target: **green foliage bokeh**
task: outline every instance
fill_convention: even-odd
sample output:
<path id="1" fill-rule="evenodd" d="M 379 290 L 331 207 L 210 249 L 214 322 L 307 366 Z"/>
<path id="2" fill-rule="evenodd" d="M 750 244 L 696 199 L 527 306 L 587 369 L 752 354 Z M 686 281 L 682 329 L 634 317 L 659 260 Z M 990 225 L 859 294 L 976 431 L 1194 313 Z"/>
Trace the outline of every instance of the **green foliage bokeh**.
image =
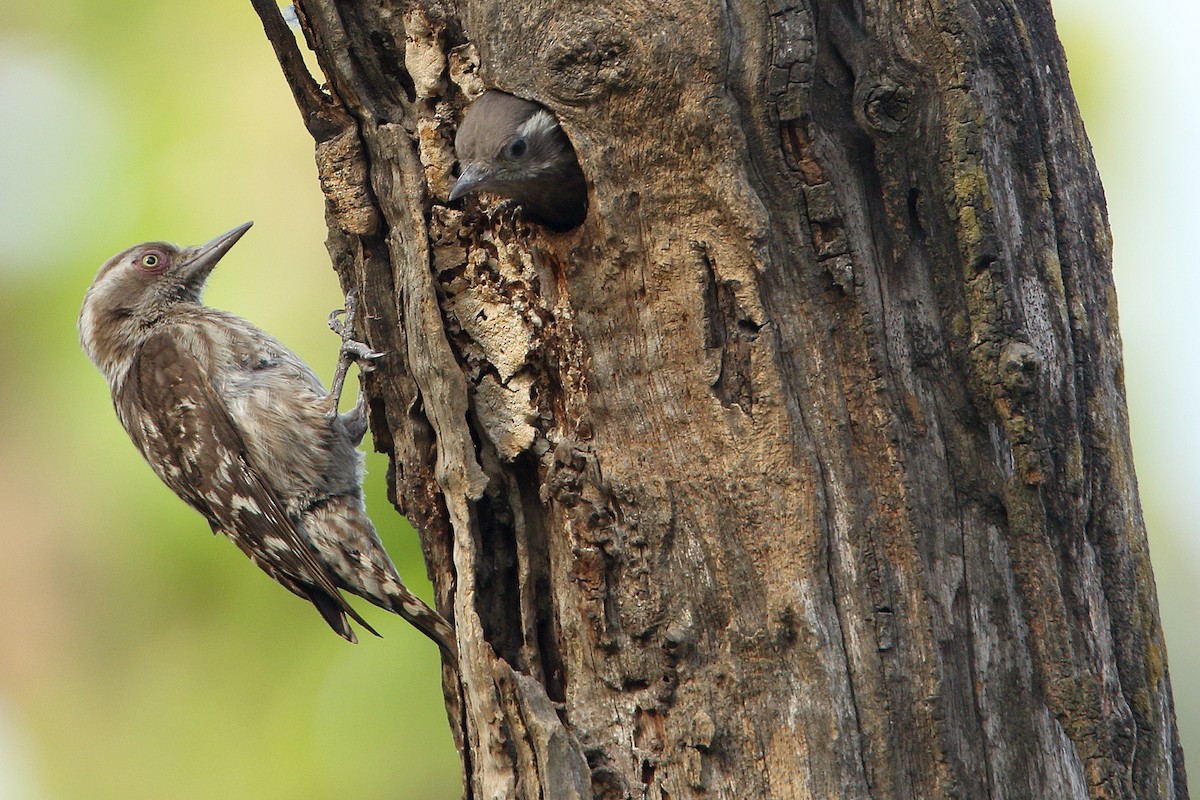
<path id="1" fill-rule="evenodd" d="M 191 4 L 78 0 L 64 4 L 24 4 L 0 0 L 0 177 L 0 351 L 5 375 L 0 400 L 0 632 L 0 798 L 246 798 L 451 798 L 460 796 L 459 766 L 446 722 L 436 648 L 401 620 L 358 603 L 384 639 L 367 636 L 355 647 L 334 636 L 310 607 L 273 583 L 159 483 L 118 427 L 103 380 L 79 351 L 74 323 L 83 292 L 101 261 L 130 244 L 154 238 L 196 244 L 251 218 L 256 224 L 213 274 L 207 301 L 242 314 L 286 341 L 328 381 L 339 344 L 324 322 L 341 297 L 324 249 L 324 211 L 308 137 L 253 10 L 244 0 Z M 370 509 L 405 581 L 428 598 L 430 594 L 415 535 L 386 503 L 386 459 L 371 454 L 367 491 Z"/>

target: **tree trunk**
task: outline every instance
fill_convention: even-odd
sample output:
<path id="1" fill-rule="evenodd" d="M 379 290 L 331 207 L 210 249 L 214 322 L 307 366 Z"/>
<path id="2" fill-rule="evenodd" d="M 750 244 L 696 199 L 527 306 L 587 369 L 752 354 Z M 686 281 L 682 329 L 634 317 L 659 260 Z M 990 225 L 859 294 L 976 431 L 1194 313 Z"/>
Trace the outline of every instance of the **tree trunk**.
<path id="1" fill-rule="evenodd" d="M 312 79 L 272 0 L 254 0 L 312 135 L 328 209 L 329 249 L 344 286 L 360 288 L 368 344 L 390 354 L 367 380 L 375 445 L 392 455 L 394 503 L 418 527 L 440 607 L 456 623 L 463 667 L 444 686 L 470 798 L 1186 798 L 1187 788 L 1129 442 L 1104 199 L 1046 0 L 897 5 L 810 0 L 565 3 L 486 0 L 299 0 L 302 27 L 328 83 Z M 590 182 L 590 214 L 581 229 L 552 235 L 505 209 L 449 208 L 455 123 L 486 84 L 544 103 L 560 117 Z"/>

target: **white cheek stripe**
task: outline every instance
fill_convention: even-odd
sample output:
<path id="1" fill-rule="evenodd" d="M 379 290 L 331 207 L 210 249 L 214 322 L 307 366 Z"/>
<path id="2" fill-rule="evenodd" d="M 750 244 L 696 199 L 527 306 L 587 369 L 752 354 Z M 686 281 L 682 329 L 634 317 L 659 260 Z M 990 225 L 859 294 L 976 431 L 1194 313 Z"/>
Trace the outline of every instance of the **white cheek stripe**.
<path id="1" fill-rule="evenodd" d="M 110 269 L 100 280 L 92 284 L 86 293 L 79 324 L 81 333 L 87 341 L 93 338 L 95 321 L 94 316 L 94 308 L 99 305 L 105 294 L 111 290 L 109 285 L 116 281 L 116 269 Z"/>
<path id="2" fill-rule="evenodd" d="M 93 306 L 91 302 L 85 302 L 79 320 L 79 330 L 83 346 L 89 357 L 92 357 L 92 352 L 94 344 L 94 327 L 95 327 Z"/>
<path id="3" fill-rule="evenodd" d="M 525 138 L 530 138 L 536 134 L 548 134 L 559 126 L 555 117 L 546 110 L 538 110 L 527 120 L 522 124 L 518 130 L 518 135 Z"/>
<path id="4" fill-rule="evenodd" d="M 109 284 L 116 282 L 122 271 L 122 264 L 115 264 L 98 280 L 94 281 L 86 294 L 88 299 L 103 297 L 109 290 Z"/>

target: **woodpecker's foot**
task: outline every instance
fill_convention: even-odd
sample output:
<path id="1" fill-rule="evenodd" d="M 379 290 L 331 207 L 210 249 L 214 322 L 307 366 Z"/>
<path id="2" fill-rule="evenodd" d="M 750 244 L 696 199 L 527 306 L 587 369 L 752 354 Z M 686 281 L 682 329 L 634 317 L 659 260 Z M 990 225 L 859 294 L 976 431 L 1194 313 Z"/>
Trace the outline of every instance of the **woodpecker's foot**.
<path id="1" fill-rule="evenodd" d="M 337 416 L 337 410 L 347 373 L 351 362 L 357 363 L 361 374 L 374 369 L 374 361 L 386 354 L 373 350 L 366 344 L 353 339 L 353 325 L 357 310 L 358 292 L 353 290 L 346 296 L 346 307 L 330 313 L 328 323 L 331 330 L 339 335 L 342 340 L 338 361 L 328 399 L 327 415 L 331 419 Z M 358 411 L 363 402 L 360 390 Z M 365 413 L 359 412 L 365 427 Z"/>
<path id="2" fill-rule="evenodd" d="M 353 289 L 346 297 L 346 307 L 330 313 L 328 323 L 331 330 L 339 335 L 342 340 L 339 356 L 339 369 L 343 370 L 350 360 L 357 363 L 361 371 L 368 372 L 374 369 L 374 361 L 386 354 L 372 350 L 368 345 L 353 338 L 353 326 L 357 311 L 358 293 Z"/>
<path id="3" fill-rule="evenodd" d="M 373 361 L 385 355 L 386 353 L 373 351 L 368 345 L 353 339 L 353 326 L 357 311 L 358 294 L 356 290 L 351 290 L 346 297 L 346 308 L 332 311 L 328 319 L 328 325 L 342 340 L 340 355 L 343 360 L 352 360 L 359 363 L 360 369 L 368 371 L 374 367 Z"/>
<path id="4" fill-rule="evenodd" d="M 365 344 L 354 340 L 344 340 L 340 350 L 340 358 L 343 363 L 356 362 L 361 372 L 372 372 L 375 368 L 375 361 L 384 356 L 386 352 L 375 351 Z"/>

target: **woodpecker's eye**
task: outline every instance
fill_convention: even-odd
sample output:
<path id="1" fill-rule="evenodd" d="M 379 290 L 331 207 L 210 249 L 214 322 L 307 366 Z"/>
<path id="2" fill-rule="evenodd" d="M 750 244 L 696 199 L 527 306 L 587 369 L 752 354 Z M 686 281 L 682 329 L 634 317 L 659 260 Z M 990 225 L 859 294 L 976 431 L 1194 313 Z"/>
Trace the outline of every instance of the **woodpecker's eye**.
<path id="1" fill-rule="evenodd" d="M 507 146 L 507 157 L 514 159 L 521 158 L 527 151 L 527 143 L 524 137 L 516 139 Z"/>
<path id="2" fill-rule="evenodd" d="M 156 251 L 152 251 L 141 256 L 137 263 L 138 268 L 146 272 L 156 273 L 162 271 L 166 266 L 166 259 L 162 254 Z"/>

